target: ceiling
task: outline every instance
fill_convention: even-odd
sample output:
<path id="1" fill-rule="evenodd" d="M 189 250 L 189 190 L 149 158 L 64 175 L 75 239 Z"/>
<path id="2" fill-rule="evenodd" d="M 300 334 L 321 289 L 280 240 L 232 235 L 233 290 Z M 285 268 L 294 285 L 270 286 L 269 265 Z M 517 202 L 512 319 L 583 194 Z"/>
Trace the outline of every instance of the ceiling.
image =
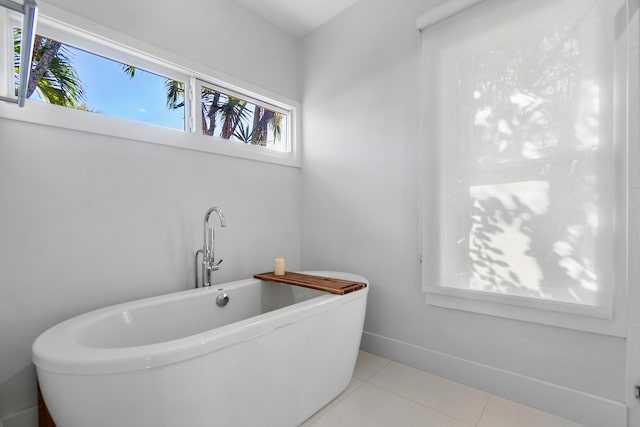
<path id="1" fill-rule="evenodd" d="M 236 0 L 259 15 L 269 21 L 293 35 L 297 37 L 302 37 L 315 29 L 325 22 L 342 12 L 358 0 Z"/>

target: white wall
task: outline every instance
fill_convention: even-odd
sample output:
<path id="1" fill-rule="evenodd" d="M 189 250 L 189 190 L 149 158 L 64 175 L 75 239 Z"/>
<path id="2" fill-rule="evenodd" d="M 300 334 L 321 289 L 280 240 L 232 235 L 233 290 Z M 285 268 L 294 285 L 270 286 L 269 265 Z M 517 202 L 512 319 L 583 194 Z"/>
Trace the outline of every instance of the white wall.
<path id="1" fill-rule="evenodd" d="M 624 421 L 626 344 L 624 339 L 427 306 L 422 293 L 418 252 L 419 228 L 418 214 L 419 100 L 419 34 L 415 28 L 415 18 L 442 1 L 432 0 L 410 0 L 392 3 L 385 0 L 361 0 L 344 13 L 304 39 L 302 49 L 304 57 L 303 98 L 304 147 L 302 177 L 302 268 L 346 270 L 366 276 L 371 282 L 362 348 L 382 355 L 592 425 L 621 426 Z"/>
<path id="2" fill-rule="evenodd" d="M 144 0 L 83 1 L 79 0 L 46 0 L 51 4 L 182 56 L 242 80 L 295 100 L 300 100 L 298 60 L 298 40 L 233 0 L 198 0 L 163 2 Z"/>
<path id="3" fill-rule="evenodd" d="M 132 299 L 186 289 L 193 284 L 193 252 L 202 245 L 202 220 L 210 206 L 221 206 L 227 219 L 227 228 L 216 231 L 216 254 L 225 260 L 215 278 L 218 283 L 248 277 L 253 273 L 271 270 L 274 255 L 286 256 L 288 269 L 298 268 L 300 248 L 300 169 L 24 123 L 0 118 L 0 424 L 4 416 L 6 425 L 30 425 L 34 420 L 35 380 L 30 351 L 33 340 L 47 328 L 64 319 L 92 309 Z M 198 1 L 193 9 L 183 11 L 148 1 L 85 2 L 78 0 L 56 0 L 53 4 L 181 56 L 270 91 L 294 99 L 299 99 L 297 40 L 230 0 Z"/>

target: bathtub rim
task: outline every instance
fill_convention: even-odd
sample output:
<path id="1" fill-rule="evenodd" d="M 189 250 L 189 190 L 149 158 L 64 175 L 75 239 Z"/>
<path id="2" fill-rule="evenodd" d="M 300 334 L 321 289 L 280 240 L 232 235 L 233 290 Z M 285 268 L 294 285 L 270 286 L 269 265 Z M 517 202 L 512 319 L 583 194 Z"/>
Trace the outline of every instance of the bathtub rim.
<path id="1" fill-rule="evenodd" d="M 76 316 L 57 324 L 43 332 L 34 342 L 32 348 L 32 358 L 37 369 L 62 374 L 86 375 L 123 373 L 159 367 L 188 360 L 217 350 L 261 337 L 278 328 L 301 321 L 308 317 L 320 315 L 338 306 L 367 297 L 370 284 L 364 277 L 350 273 L 330 271 L 304 271 L 301 273 L 365 282 L 367 287 L 344 295 L 325 293 L 307 300 L 199 333 L 163 342 L 137 346 L 108 348 L 90 346 L 79 343 L 76 338 L 89 325 L 136 306 L 154 306 L 173 299 L 187 299 L 199 295 L 212 293 L 216 294 L 263 281 L 253 278 L 243 279 L 216 285 L 209 288 L 192 289 L 130 301 L 98 309 Z"/>

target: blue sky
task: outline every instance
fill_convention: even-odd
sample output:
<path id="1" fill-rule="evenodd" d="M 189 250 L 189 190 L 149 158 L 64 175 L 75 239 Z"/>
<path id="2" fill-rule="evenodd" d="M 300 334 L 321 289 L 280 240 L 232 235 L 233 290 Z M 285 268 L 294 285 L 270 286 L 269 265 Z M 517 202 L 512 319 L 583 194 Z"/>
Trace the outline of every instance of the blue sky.
<path id="1" fill-rule="evenodd" d="M 86 103 L 89 108 L 100 113 L 159 125 L 177 129 L 184 130 L 184 109 L 172 110 L 166 106 L 166 91 L 163 77 L 137 69 L 133 80 L 124 72 L 120 64 L 114 61 L 67 46 L 73 56 L 72 61 L 76 70 L 85 89 Z"/>

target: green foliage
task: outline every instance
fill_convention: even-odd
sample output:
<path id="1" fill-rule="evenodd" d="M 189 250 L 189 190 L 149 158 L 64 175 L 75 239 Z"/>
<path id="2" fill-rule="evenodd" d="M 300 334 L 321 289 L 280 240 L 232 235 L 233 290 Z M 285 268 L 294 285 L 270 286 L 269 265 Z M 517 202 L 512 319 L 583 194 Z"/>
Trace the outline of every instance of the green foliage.
<path id="1" fill-rule="evenodd" d="M 185 103 L 184 98 L 184 83 L 169 79 L 165 79 L 166 99 L 167 104 L 168 108 L 172 109 L 176 109 L 184 107 Z"/>
<path id="2" fill-rule="evenodd" d="M 120 64 L 121 67 L 124 73 L 130 77 L 132 79 L 134 78 L 136 71 L 136 67 L 130 65 L 124 64 Z"/>
<path id="3" fill-rule="evenodd" d="M 47 102 L 58 105 L 76 108 L 84 104 L 85 96 L 83 85 L 72 63 L 73 55 L 66 46 L 55 41 L 37 35 L 34 41 L 34 51 L 32 68 L 30 72 L 29 88 L 33 88 L 27 94 L 28 98 L 35 90 Z M 14 32 L 14 72 L 17 77 L 19 71 L 21 36 L 21 31 L 17 28 Z M 32 79 L 38 79 L 37 83 Z"/>
<path id="4" fill-rule="evenodd" d="M 282 130 L 283 114 L 278 112 L 274 112 L 273 116 L 269 122 L 269 126 L 270 126 L 273 132 L 274 141 L 278 140 L 281 136 L 282 134 Z"/>
<path id="5" fill-rule="evenodd" d="M 219 110 L 220 115 L 223 121 L 221 133 L 221 138 L 230 139 L 233 135 L 236 129 L 243 119 L 246 119 L 250 112 L 246 109 L 247 105 L 247 101 L 233 97 L 227 97 L 227 101 L 222 104 Z"/>
<path id="6" fill-rule="evenodd" d="M 237 129 L 233 134 L 234 137 L 241 141 L 245 143 L 252 143 L 254 139 L 255 135 L 255 129 L 251 130 L 247 127 L 246 128 L 242 122 L 240 122 Z"/>

